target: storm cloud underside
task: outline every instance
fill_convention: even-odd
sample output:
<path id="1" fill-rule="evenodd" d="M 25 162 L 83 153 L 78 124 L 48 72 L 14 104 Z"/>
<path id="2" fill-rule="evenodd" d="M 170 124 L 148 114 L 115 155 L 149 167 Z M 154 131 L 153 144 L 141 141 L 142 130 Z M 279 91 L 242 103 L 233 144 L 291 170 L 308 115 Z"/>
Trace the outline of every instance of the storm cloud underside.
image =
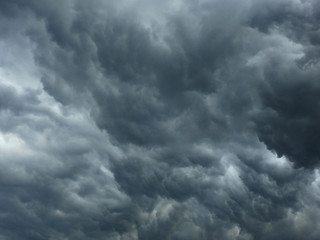
<path id="1" fill-rule="evenodd" d="M 223 240 L 320 239 L 319 220 L 320 179 L 318 168 L 320 161 L 320 111 L 320 47 L 320 3 L 315 0 L 244 0 L 157 1 L 133 0 L 106 1 L 64 0 L 1 0 L 0 8 L 0 239 L 28 240 L 43 239 L 109 239 L 113 240 L 144 239 L 219 239 Z"/>

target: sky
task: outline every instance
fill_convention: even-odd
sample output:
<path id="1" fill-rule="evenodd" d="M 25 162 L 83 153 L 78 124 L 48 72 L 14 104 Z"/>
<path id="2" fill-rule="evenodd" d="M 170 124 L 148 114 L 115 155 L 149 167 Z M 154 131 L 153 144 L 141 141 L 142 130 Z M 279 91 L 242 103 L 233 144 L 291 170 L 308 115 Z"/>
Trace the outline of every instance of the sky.
<path id="1" fill-rule="evenodd" d="M 110 0 L 0 0 L 0 240 L 215 240 L 320 240 L 320 124 L 320 2 L 315 0 Z"/>

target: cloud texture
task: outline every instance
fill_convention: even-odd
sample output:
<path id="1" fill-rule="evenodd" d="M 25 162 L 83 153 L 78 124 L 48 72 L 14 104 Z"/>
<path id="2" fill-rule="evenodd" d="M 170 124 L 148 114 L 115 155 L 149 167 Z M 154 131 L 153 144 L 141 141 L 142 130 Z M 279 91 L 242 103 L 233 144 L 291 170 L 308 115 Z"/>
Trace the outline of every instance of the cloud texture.
<path id="1" fill-rule="evenodd" d="M 117 240 L 146 239 L 190 240 L 201 239 L 241 240 L 298 239 L 320 239 L 319 217 L 320 179 L 318 168 L 320 161 L 320 114 L 320 57 L 320 4 L 315 0 L 223 0 L 175 0 L 171 1 L 121 0 L 117 1 L 101 0 L 90 1 L 82 0 L 1 0 L 0 5 L 0 160 L 0 239 L 28 240 L 105 239 Z"/>

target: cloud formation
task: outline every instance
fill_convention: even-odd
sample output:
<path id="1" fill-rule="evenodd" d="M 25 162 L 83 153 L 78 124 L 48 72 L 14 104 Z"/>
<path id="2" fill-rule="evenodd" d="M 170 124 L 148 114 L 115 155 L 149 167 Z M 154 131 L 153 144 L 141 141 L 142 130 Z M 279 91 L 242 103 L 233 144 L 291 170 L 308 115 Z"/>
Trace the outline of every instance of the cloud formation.
<path id="1" fill-rule="evenodd" d="M 319 239 L 320 234 L 317 220 L 320 216 L 319 201 L 319 112 L 319 4 L 316 0 L 200 1 L 155 1 L 133 0 L 107 1 L 63 0 L 54 1 L 0 1 L 0 50 L 3 56 L 0 62 L 0 184 L 0 239 L 171 239 L 220 239 L 224 240 Z"/>

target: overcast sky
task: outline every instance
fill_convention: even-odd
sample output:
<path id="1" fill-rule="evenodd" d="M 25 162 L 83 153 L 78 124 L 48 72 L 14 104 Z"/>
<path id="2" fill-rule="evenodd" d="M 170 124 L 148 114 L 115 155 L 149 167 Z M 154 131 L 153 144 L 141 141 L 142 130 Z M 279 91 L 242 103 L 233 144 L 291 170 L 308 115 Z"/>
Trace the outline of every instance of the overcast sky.
<path id="1" fill-rule="evenodd" d="M 316 240 L 320 239 L 320 90 L 320 2 L 315 0 L 77 0 L 0 0 L 0 240 L 265 240 Z"/>

